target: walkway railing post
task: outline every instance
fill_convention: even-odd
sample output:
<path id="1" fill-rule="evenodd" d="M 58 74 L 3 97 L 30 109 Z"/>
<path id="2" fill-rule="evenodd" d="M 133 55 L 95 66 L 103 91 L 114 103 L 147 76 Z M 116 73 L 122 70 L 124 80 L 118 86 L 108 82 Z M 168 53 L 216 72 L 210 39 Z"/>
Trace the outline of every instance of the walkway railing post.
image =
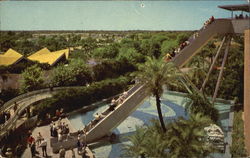
<path id="1" fill-rule="evenodd" d="M 208 73 L 204 81 L 200 90 L 202 92 L 204 89 L 210 75 L 212 71 L 216 61 L 221 51 L 221 49 L 225 42 L 226 36 L 225 36 L 222 41 L 221 45 L 220 45 L 214 58 L 211 65 Z"/>
<path id="2" fill-rule="evenodd" d="M 216 98 L 219 88 L 221 80 L 222 77 L 225 64 L 228 54 L 229 46 L 230 48 L 231 37 L 229 37 L 229 41 L 228 39 L 227 43 L 223 59 L 220 72 L 218 78 L 216 85 L 215 91 L 213 96 L 212 103 L 214 104 Z"/>

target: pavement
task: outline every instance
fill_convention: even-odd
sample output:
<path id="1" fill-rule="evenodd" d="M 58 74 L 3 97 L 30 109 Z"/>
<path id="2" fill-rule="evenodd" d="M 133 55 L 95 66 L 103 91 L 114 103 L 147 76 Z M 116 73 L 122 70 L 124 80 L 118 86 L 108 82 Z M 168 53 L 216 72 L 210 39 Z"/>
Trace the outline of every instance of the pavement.
<path id="1" fill-rule="evenodd" d="M 32 132 L 32 136 L 36 139 L 39 132 L 40 132 L 44 139 L 47 140 L 47 153 L 49 158 L 59 158 L 59 154 L 55 154 L 52 152 L 52 148 L 50 146 L 50 137 L 51 139 L 50 132 L 50 127 L 49 125 L 45 125 L 45 126 L 36 127 Z M 27 147 L 22 156 L 22 158 L 31 158 L 31 152 L 29 147 Z M 66 118 L 65 118 L 61 120 L 63 121 L 61 122 L 65 122 L 65 124 L 68 124 L 70 129 L 70 132 L 74 132 L 75 130 L 71 125 L 68 119 Z M 39 154 L 36 155 L 37 158 L 41 157 L 42 158 L 42 149 L 40 147 L 36 146 L 36 150 L 37 150 Z M 67 150 L 66 153 L 65 158 L 71 158 L 72 156 L 72 152 L 71 150 Z M 74 148 L 75 156 L 77 158 L 81 158 L 81 156 L 77 154 L 77 150 L 78 149 Z"/>

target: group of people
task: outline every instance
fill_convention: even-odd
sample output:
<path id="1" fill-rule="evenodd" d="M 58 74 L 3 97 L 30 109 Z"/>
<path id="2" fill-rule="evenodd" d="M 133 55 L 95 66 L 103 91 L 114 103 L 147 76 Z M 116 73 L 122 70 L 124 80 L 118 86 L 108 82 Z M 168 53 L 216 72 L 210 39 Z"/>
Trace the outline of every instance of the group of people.
<path id="1" fill-rule="evenodd" d="M 52 137 L 57 137 L 58 139 L 58 141 L 62 141 L 63 137 L 62 139 L 63 135 L 68 135 L 70 131 L 69 128 L 68 124 L 65 124 L 65 121 L 64 123 L 60 117 L 58 121 L 56 125 L 56 123 L 52 121 L 50 125 L 50 133 Z"/>
<path id="2" fill-rule="evenodd" d="M 178 49 L 173 49 L 172 52 L 166 54 L 165 57 L 165 61 L 168 62 L 169 61 L 173 58 L 182 50 L 188 45 L 191 43 L 188 41 L 184 41 L 186 42 L 181 43 Z"/>
<path id="3" fill-rule="evenodd" d="M 59 111 L 58 108 L 55 113 L 56 118 L 64 117 L 65 116 L 64 111 L 64 109 L 62 107 Z"/>
<path id="4" fill-rule="evenodd" d="M 0 124 L 5 124 L 3 123 L 7 122 L 7 119 L 8 121 L 11 116 L 10 110 L 6 110 L 8 111 L 4 111 L 0 113 Z M 13 108 L 14 112 L 17 110 L 18 105 L 15 101 L 14 104 Z"/>
<path id="5" fill-rule="evenodd" d="M 203 29 L 206 29 L 207 26 L 214 22 L 215 19 L 214 16 L 211 16 L 203 25 Z"/>
<path id="6" fill-rule="evenodd" d="M 127 97 L 128 95 L 127 91 L 125 91 L 121 94 L 123 95 L 120 95 L 118 99 L 113 98 L 111 101 L 111 104 L 109 105 L 109 109 L 107 110 L 112 111 L 113 111 L 117 105 L 118 105 L 122 104 Z"/>
<path id="7" fill-rule="evenodd" d="M 128 92 L 126 91 L 124 91 L 119 97 L 118 99 L 113 98 L 111 101 L 111 105 L 110 103 L 108 110 L 103 112 L 104 113 L 97 113 L 94 115 L 95 119 L 91 121 L 90 126 L 91 129 L 94 126 L 102 119 L 110 112 L 114 110 L 117 106 L 118 105 L 122 104 L 124 101 L 128 96 Z"/>
<path id="8" fill-rule="evenodd" d="M 0 124 L 5 124 L 6 121 L 7 123 L 7 121 L 11 116 L 9 109 L 8 111 L 1 112 L 0 115 Z"/>
<path id="9" fill-rule="evenodd" d="M 80 137 L 82 136 L 78 135 L 77 142 L 76 146 L 77 144 L 77 151 L 80 156 L 81 154 L 83 158 L 86 158 L 87 156 L 87 151 L 86 150 L 87 146 L 86 139 L 85 140 L 86 141 L 81 141 Z M 85 138 L 86 138 L 86 134 L 85 136 Z M 87 133 L 83 133 L 85 134 Z"/>
<path id="10" fill-rule="evenodd" d="M 37 153 L 37 148 L 36 146 L 40 147 L 41 148 L 42 148 L 43 157 L 47 157 L 48 156 L 47 151 L 47 142 L 43 137 L 40 132 L 39 132 L 37 136 L 37 139 L 35 139 L 30 133 L 27 139 L 27 142 L 30 148 L 32 157 L 35 157 L 38 152 Z"/>
<path id="11" fill-rule="evenodd" d="M 242 19 L 247 18 L 245 19 L 249 18 L 249 17 L 246 13 L 245 18 L 243 14 L 237 15 L 236 13 L 235 18 L 236 19 Z"/>
<path id="12" fill-rule="evenodd" d="M 190 42 L 188 41 L 184 41 L 186 42 L 181 43 L 179 47 L 180 49 L 180 51 L 190 44 Z"/>
<path id="13" fill-rule="evenodd" d="M 189 42 L 195 39 L 199 36 L 199 33 L 197 32 L 195 32 L 192 37 L 187 40 L 184 42 L 180 44 L 179 48 L 171 50 L 173 51 L 171 52 L 166 54 L 164 58 L 167 62 L 171 60 L 172 58 L 176 56 L 176 54 L 177 54 L 187 46 L 191 43 Z M 215 19 L 214 16 L 211 16 L 204 24 L 202 28 L 202 29 L 206 29 L 206 28 L 209 24 L 213 23 Z"/>

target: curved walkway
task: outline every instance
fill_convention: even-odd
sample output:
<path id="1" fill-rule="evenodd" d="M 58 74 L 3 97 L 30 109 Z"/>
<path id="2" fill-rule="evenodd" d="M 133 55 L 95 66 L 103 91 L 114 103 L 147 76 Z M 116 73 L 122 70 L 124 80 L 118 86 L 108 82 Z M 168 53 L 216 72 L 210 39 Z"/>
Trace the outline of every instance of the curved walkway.
<path id="1" fill-rule="evenodd" d="M 73 88 L 80 88 L 75 86 L 73 87 L 62 87 L 54 88 L 53 91 L 48 88 L 46 89 L 39 90 L 26 93 L 14 98 L 7 102 L 0 108 L 0 112 L 7 111 L 9 110 L 11 114 L 11 116 L 4 124 L 0 125 L 0 139 L 1 141 L 2 137 L 12 129 L 18 128 L 17 127 L 17 122 L 21 116 L 21 115 L 26 109 L 27 108 L 34 103 L 41 100 L 52 97 L 52 94 L 58 91 Z M 17 102 L 17 108 L 15 112 L 14 110 L 15 102 L 16 104 Z M 24 120 L 20 122 L 19 125 L 23 123 L 24 121 Z"/>

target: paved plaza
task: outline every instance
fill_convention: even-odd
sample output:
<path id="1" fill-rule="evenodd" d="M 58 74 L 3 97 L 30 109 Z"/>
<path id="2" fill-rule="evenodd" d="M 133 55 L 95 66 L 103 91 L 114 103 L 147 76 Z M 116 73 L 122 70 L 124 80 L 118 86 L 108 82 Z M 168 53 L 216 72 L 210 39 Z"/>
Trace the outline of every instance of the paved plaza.
<path id="1" fill-rule="evenodd" d="M 48 125 L 44 125 L 46 126 L 42 126 L 35 128 L 32 132 L 32 136 L 36 139 L 37 136 L 39 132 L 40 132 L 43 137 L 47 140 L 47 149 L 48 157 L 51 158 L 59 158 L 59 154 L 55 154 L 52 152 L 52 148 L 50 146 L 50 137 L 51 139 L 50 132 L 50 126 Z M 22 158 L 31 158 L 31 152 L 29 146 L 25 151 L 22 156 Z M 70 131 L 72 132 L 76 131 L 75 130 L 71 125 L 68 119 L 66 118 L 67 119 L 62 119 L 62 122 L 65 122 L 65 124 L 69 124 Z M 72 158 L 72 152 L 71 150 L 67 150 L 66 153 L 65 157 L 68 158 Z M 38 156 L 36 157 L 43 157 L 42 154 L 42 149 L 39 147 L 37 147 L 37 151 L 40 153 L 36 155 Z M 81 156 L 77 154 L 77 149 L 75 148 L 74 150 L 76 158 L 81 158 Z"/>

